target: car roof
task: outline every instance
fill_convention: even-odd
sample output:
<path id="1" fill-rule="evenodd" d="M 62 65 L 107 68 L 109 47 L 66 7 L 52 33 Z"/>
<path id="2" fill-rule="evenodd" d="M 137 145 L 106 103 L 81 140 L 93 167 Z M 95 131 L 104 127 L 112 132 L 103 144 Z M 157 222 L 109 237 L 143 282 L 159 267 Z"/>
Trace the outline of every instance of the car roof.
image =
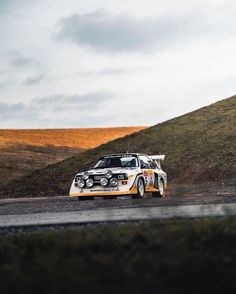
<path id="1" fill-rule="evenodd" d="M 106 155 L 100 157 L 100 158 L 107 157 L 124 156 L 138 156 L 142 155 L 147 156 L 147 155 L 140 153 L 127 153 L 123 152 L 123 153 L 106 154 Z"/>

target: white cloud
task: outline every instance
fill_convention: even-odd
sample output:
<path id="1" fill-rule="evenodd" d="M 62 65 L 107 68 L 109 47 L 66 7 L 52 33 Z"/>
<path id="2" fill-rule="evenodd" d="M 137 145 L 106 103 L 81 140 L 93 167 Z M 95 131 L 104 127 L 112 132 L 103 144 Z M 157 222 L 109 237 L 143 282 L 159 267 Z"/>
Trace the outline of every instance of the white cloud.
<path id="1" fill-rule="evenodd" d="M 231 0 L 184 0 L 180 1 L 172 0 L 161 1 L 155 0 L 107 0 L 74 0 L 42 1 L 16 0 L 8 1 L 0 0 L 0 52 L 1 56 L 0 71 L 0 127 L 44 127 L 95 126 L 153 124 L 208 104 L 222 98 L 233 95 L 235 91 L 236 61 L 235 53 L 236 47 L 236 18 L 236 2 Z M 92 99 L 93 94 L 106 93 L 99 103 Z M 55 36 L 60 32 L 61 42 L 56 41 Z M 84 97 L 86 92 L 92 95 Z"/>
<path id="2" fill-rule="evenodd" d="M 190 15 L 178 17 L 164 18 L 135 18 L 131 15 L 111 15 L 102 10 L 98 10 L 88 14 L 76 14 L 60 20 L 60 30 L 57 36 L 58 40 L 69 40 L 80 46 L 86 46 L 97 51 L 114 51 L 120 53 L 123 51 L 143 51 L 150 48 L 156 49 L 164 48 L 179 42 L 188 41 L 201 33 L 202 35 L 205 27 L 207 33 L 210 33 L 210 26 L 206 23 L 206 19 L 201 16 L 203 15 Z"/>
<path id="3" fill-rule="evenodd" d="M 81 94 L 69 95 L 61 94 L 44 97 L 37 97 L 26 103 L 22 102 L 18 103 L 0 103 L 0 121 L 9 124 L 15 123 L 18 127 L 30 122 L 32 125 L 39 124 L 45 124 L 45 119 L 52 127 L 57 127 L 58 122 L 63 125 L 63 120 L 67 126 L 74 125 L 79 126 L 84 123 L 84 119 L 90 117 L 88 118 L 104 117 L 95 112 L 100 112 L 104 104 L 116 98 L 110 93 L 102 91 L 95 92 L 90 92 Z"/>

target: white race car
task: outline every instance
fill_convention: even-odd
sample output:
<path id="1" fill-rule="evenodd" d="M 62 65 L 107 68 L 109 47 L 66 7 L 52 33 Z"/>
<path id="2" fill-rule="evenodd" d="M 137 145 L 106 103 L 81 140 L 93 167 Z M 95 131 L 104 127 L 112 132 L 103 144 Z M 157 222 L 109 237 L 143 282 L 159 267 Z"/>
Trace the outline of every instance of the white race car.
<path id="1" fill-rule="evenodd" d="M 151 192 L 153 197 L 164 197 L 167 187 L 167 175 L 161 168 L 160 161 L 165 159 L 165 155 L 156 155 L 148 156 L 143 154 L 133 153 L 122 153 L 120 154 L 112 154 L 101 157 L 93 167 L 86 171 L 76 174 L 76 175 L 71 186 L 69 196 L 72 197 L 76 197 L 80 200 L 94 199 L 94 197 L 113 198 L 120 196 L 130 195 L 134 198 L 144 198 L 147 192 Z"/>

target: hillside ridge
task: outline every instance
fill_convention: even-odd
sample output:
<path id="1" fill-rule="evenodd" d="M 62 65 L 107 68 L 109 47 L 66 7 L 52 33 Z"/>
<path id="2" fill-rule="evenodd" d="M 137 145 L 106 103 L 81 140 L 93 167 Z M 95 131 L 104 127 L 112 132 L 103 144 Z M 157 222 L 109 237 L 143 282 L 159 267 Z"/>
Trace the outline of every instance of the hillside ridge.
<path id="1" fill-rule="evenodd" d="M 163 164 L 163 167 L 168 174 L 170 183 L 200 183 L 215 182 L 221 184 L 236 179 L 236 160 L 235 151 L 236 134 L 235 130 L 236 114 L 236 96 L 231 97 L 181 116 L 175 118 L 122 138 L 114 140 L 108 143 L 74 156 L 59 163 L 33 173 L 27 177 L 17 180 L 14 185 L 7 185 L 1 188 L 0 197 L 44 196 L 67 194 L 72 180 L 76 173 L 87 168 L 100 156 L 107 153 L 122 152 L 130 141 L 130 152 L 140 152 L 148 154 L 158 153 L 166 155 L 166 159 Z"/>

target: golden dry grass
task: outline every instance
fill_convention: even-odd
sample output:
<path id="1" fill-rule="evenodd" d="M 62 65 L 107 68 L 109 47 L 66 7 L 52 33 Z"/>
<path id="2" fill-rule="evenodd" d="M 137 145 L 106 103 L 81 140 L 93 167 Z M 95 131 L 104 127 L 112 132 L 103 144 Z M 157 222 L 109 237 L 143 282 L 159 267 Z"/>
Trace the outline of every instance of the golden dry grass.
<path id="1" fill-rule="evenodd" d="M 114 128 L 62 129 L 10 130 L 0 130 L 0 181 L 5 183 L 25 175 L 29 174 L 37 169 L 41 169 L 48 165 L 54 164 L 65 159 L 75 155 L 86 149 L 97 147 L 98 145 L 106 143 L 111 140 L 119 138 L 138 131 L 145 127 L 118 127 Z"/>
<path id="2" fill-rule="evenodd" d="M 91 128 L 69 129 L 39 129 L 31 130 L 33 129 L 18 130 L 8 129 L 4 130 L 0 130 L 0 148 L 6 147 L 10 145 L 20 144 L 20 145 L 45 146 L 63 147 L 78 148 L 86 149 L 95 147 L 108 142 L 115 139 L 128 135 L 146 128 L 142 126 L 137 127 L 125 127 L 103 128 Z"/>

